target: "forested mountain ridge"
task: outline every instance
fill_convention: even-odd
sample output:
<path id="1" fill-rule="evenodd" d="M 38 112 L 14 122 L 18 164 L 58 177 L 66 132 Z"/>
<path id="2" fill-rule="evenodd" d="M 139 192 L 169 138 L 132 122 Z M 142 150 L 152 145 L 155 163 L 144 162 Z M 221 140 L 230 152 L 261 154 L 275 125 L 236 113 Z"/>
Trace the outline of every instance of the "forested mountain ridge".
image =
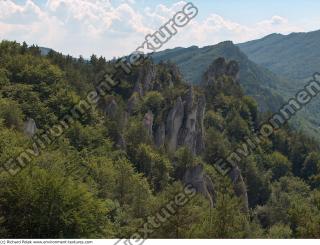
<path id="1" fill-rule="evenodd" d="M 303 33 L 292 33 L 288 35 L 276 34 L 272 34 L 265 37 L 264 38 L 243 43 L 237 45 L 252 61 L 267 68 L 276 74 L 286 77 L 293 80 L 303 80 L 309 78 L 314 72 L 319 71 L 320 55 L 320 51 L 318 47 L 320 40 L 320 30 L 316 31 Z"/>
<path id="2" fill-rule="evenodd" d="M 255 98 L 258 102 L 261 111 L 272 111 L 277 110 L 283 101 L 277 92 L 278 85 L 285 82 L 266 69 L 256 64 L 250 60 L 248 58 L 239 48 L 230 41 L 226 41 L 218 44 L 201 48 L 194 46 L 187 48 L 176 48 L 162 51 L 152 54 L 152 58 L 157 62 L 162 61 L 170 61 L 177 64 L 183 75 L 186 80 L 194 84 L 198 84 L 203 80 L 202 76 L 214 59 L 221 57 L 230 60 L 234 60 L 238 62 L 240 67 L 239 80 L 246 94 Z"/>
<path id="3" fill-rule="evenodd" d="M 320 51 L 318 47 L 320 40 L 320 31 L 312 31 L 314 32 L 298 33 L 292 33 L 288 35 L 274 34 L 269 35 L 261 39 L 251 41 L 236 45 L 254 62 L 270 70 L 277 75 L 290 82 L 278 84 L 278 92 L 283 98 L 288 99 L 295 95 L 298 89 L 303 87 L 312 76 L 315 73 L 320 71 Z M 319 128 L 320 113 L 319 109 L 320 99 L 315 97 L 315 100 L 306 107 L 304 111 L 298 113 L 299 117 L 294 123 L 297 128 L 301 128 L 310 135 L 316 137 L 318 140 L 320 135 Z"/>
<path id="4" fill-rule="evenodd" d="M 195 87 L 187 83 L 175 64 L 168 62 L 153 63 L 149 58 L 134 68 L 130 74 L 115 68 L 115 64 L 93 55 L 89 62 L 51 51 L 43 57 L 39 48 L 3 41 L 0 45 L 0 159 L 2 170 L 0 174 L 0 236 L 8 238 L 128 238 L 140 229 L 152 216 L 159 225 L 155 229 L 150 222 L 146 224 L 152 229 L 149 238 L 261 238 L 320 237 L 320 157 L 318 144 L 302 134 L 298 133 L 286 126 L 264 141 L 245 159 L 226 176 L 221 176 L 214 165 L 217 158 L 226 156 L 241 143 L 244 138 L 252 135 L 266 116 L 260 113 L 254 99 L 244 95 L 238 80 L 239 64 L 235 61 L 227 61 L 223 58 L 213 59 L 202 75 L 202 83 Z M 36 137 L 40 138 L 44 131 L 56 124 L 90 91 L 96 91 L 97 74 L 115 70 L 114 79 L 120 82 L 93 107 L 80 117 L 46 148 L 41 148 L 41 155 L 32 155 L 32 160 L 23 166 L 16 162 L 7 162 L 10 158 L 20 154 L 23 149 L 34 146 Z M 184 186 L 191 184 L 197 194 L 182 205 L 176 204 L 171 215 L 165 215 L 162 209 L 184 191 Z M 26 134 L 24 124 L 30 118 L 34 120 L 38 129 L 33 138 Z M 8 174 L 8 168 L 20 168 L 14 176 Z"/>
<path id="5" fill-rule="evenodd" d="M 201 82 L 203 74 L 210 64 L 212 60 L 220 57 L 224 57 L 229 60 L 236 60 L 240 65 L 239 81 L 244 90 L 245 94 L 254 97 L 258 103 L 260 111 L 277 111 L 285 101 L 293 97 L 298 91 L 304 87 L 310 77 L 317 71 L 318 61 L 312 50 L 317 45 L 317 41 L 318 32 L 310 32 L 312 33 L 298 34 L 293 33 L 287 36 L 276 34 L 271 35 L 259 40 L 251 41 L 247 43 L 235 45 L 230 41 L 223 42 L 216 45 L 208 46 L 201 48 L 194 46 L 187 48 L 178 48 L 161 51 L 151 55 L 156 62 L 162 61 L 170 61 L 177 64 L 187 81 L 196 84 Z M 298 113 L 290 123 L 298 130 L 300 130 L 320 141 L 319 119 L 320 121 L 319 104 L 319 99 L 317 98 L 304 109 Z M 306 79 L 294 80 L 292 76 L 284 77 L 282 71 L 288 71 L 291 75 L 296 73 L 305 74 Z M 286 54 L 289 52 L 295 55 Z M 310 59 L 307 58 L 310 53 Z M 300 56 L 305 57 L 302 60 Z M 311 37 L 307 39 L 304 37 Z"/>

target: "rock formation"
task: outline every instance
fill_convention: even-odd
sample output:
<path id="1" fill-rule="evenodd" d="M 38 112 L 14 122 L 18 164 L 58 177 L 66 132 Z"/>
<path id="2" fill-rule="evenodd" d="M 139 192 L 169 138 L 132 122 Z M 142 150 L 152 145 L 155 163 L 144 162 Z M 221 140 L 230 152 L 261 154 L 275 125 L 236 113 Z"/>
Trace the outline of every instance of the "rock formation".
<path id="1" fill-rule="evenodd" d="M 204 73 L 202 84 L 206 85 L 207 84 L 213 82 L 212 80 L 216 80 L 220 77 L 225 75 L 231 77 L 234 81 L 238 81 L 239 77 L 239 73 L 240 69 L 238 63 L 235 61 L 231 61 L 227 62 L 224 57 L 219 57 L 221 58 L 216 59 L 209 67 L 205 74 Z"/>
<path id="2" fill-rule="evenodd" d="M 165 142 L 165 125 L 163 122 L 159 124 L 156 129 L 154 136 L 155 145 L 159 148 L 164 146 Z"/>
<path id="3" fill-rule="evenodd" d="M 150 111 L 148 111 L 145 115 L 143 120 L 143 124 L 144 126 L 147 130 L 149 136 L 152 136 L 153 134 L 153 117 L 154 117 L 152 112 Z"/>
<path id="4" fill-rule="evenodd" d="M 148 91 L 152 90 L 154 85 L 154 83 L 156 76 L 156 65 L 150 62 L 146 62 L 142 68 L 140 69 L 138 79 L 134 87 L 134 92 L 138 93 L 141 97 L 142 96 Z"/>
<path id="5" fill-rule="evenodd" d="M 28 118 L 26 122 L 24 124 L 24 133 L 30 137 L 34 136 L 37 131 L 37 127 L 35 122 L 33 118 Z"/>
<path id="6" fill-rule="evenodd" d="M 179 138 L 178 145 L 181 146 L 183 145 L 188 146 L 191 151 L 194 155 L 201 153 L 204 148 L 204 139 L 203 134 L 204 128 L 203 126 L 205 110 L 205 105 L 206 105 L 204 96 L 200 97 L 196 99 L 193 92 L 193 88 L 191 86 L 186 96 L 185 109 L 185 120 L 183 125 L 179 133 Z"/>
<path id="7" fill-rule="evenodd" d="M 191 153 L 196 156 L 201 154 L 205 148 L 204 139 L 204 120 L 206 108 L 206 98 L 204 94 L 199 93 L 195 93 L 193 86 L 189 86 L 186 90 L 184 94 L 179 94 L 171 105 L 166 103 L 165 110 L 159 114 L 155 114 L 149 110 L 144 116 L 141 122 L 146 129 L 149 135 L 153 140 L 156 147 L 160 148 L 164 147 L 169 152 L 174 153 L 178 148 L 183 146 L 188 147 Z M 155 65 L 147 62 L 139 71 L 132 94 L 127 103 L 127 110 L 129 115 L 134 112 L 143 97 L 147 92 L 155 90 L 161 91 L 166 86 L 174 86 L 175 82 L 180 76 L 178 69 L 170 69 L 169 82 L 161 84 L 157 80 L 157 71 Z M 214 205 L 215 199 L 215 192 L 213 183 L 210 178 L 205 172 L 202 165 L 198 165 L 187 169 L 182 180 L 186 184 L 191 184 L 196 188 L 197 192 L 201 193 L 210 200 L 211 205 Z M 217 82 L 221 76 L 229 76 L 235 83 L 238 79 L 239 68 L 237 62 L 233 61 L 228 62 L 223 58 L 217 58 L 212 64 L 204 75 L 203 85 Z M 237 196 L 243 199 L 244 206 L 244 210 L 248 212 L 248 199 L 246 187 L 239 168 L 235 166 L 228 175 L 233 183 L 234 190 Z M 112 117 L 118 106 L 113 99 L 106 107 L 106 114 Z M 120 139 L 121 145 L 125 144 L 124 140 Z"/>
<path id="8" fill-rule="evenodd" d="M 172 152 L 176 150 L 178 145 L 178 138 L 179 132 L 182 127 L 182 125 L 184 117 L 184 104 L 181 98 L 182 97 L 178 97 L 173 107 L 170 111 L 167 117 L 166 124 L 166 136 L 167 146 L 168 150 Z"/>
<path id="9" fill-rule="evenodd" d="M 108 102 L 105 108 L 105 114 L 111 118 L 114 119 L 116 116 L 118 108 L 118 106 L 115 100 L 113 98 L 109 104 Z"/>
<path id="10" fill-rule="evenodd" d="M 213 206 L 215 201 L 215 195 L 214 186 L 212 181 L 209 176 L 206 175 L 204 171 L 203 166 L 200 164 L 194 167 L 190 168 L 188 168 L 183 178 L 183 181 L 186 185 L 190 184 L 195 188 L 197 192 L 203 194 L 210 202 L 211 206 Z"/>
<path id="11" fill-rule="evenodd" d="M 248 197 L 247 193 L 247 189 L 242 176 L 241 173 L 240 169 L 236 166 L 233 167 L 233 168 L 228 174 L 232 182 L 234 189 L 236 195 L 242 199 L 244 207 L 244 211 L 248 212 L 249 210 Z"/>

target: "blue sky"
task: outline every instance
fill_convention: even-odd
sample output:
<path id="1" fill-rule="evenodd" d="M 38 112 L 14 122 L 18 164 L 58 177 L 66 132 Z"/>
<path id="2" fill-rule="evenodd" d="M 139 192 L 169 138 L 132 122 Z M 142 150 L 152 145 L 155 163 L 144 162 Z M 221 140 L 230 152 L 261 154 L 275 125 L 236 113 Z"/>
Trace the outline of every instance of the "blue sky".
<path id="1" fill-rule="evenodd" d="M 15 40 L 52 48 L 58 51 L 76 56 L 82 55 L 87 58 L 93 53 L 110 58 L 127 54 L 135 50 L 143 42 L 146 35 L 155 31 L 185 5 L 185 1 L 153 0 L 0 0 L 0 39 Z M 207 0 L 194 0 L 193 4 L 199 9 L 199 14 L 186 26 L 180 29 L 177 35 L 164 45 L 162 49 L 180 46 L 187 46 L 196 45 L 200 46 L 211 45 L 226 40 L 231 40 L 236 43 L 259 38 L 272 33 L 280 33 L 287 34 L 293 32 L 302 32 L 320 29 L 320 1 L 316 0 Z"/>

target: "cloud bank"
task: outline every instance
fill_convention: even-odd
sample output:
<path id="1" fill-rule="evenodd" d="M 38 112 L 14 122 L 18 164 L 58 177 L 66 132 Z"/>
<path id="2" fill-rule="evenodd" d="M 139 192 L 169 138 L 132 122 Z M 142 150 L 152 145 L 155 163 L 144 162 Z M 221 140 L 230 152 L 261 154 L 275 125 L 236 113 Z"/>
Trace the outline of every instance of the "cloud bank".
<path id="1" fill-rule="evenodd" d="M 35 44 L 52 48 L 56 50 L 76 56 L 82 55 L 87 58 L 93 53 L 110 58 L 128 54 L 135 50 L 144 39 L 145 35 L 152 33 L 167 21 L 187 3 L 182 0 L 169 5 L 160 4 L 140 10 L 134 0 L 121 1 L 116 4 L 109 0 L 50 0 L 41 4 L 33 0 L 27 0 L 19 4 L 12 0 L 0 0 L 0 39 L 15 40 L 19 42 L 25 41 L 29 44 Z M 196 45 L 201 46 L 210 45 L 227 40 L 239 42 L 255 39 L 274 32 L 286 34 L 292 32 L 305 31 L 301 27 L 293 25 L 285 18 L 281 16 L 272 16 L 268 19 L 248 25 L 241 24 L 213 13 L 200 19 L 196 18 L 175 36 L 164 48 L 170 48 L 178 46 L 187 46 Z"/>

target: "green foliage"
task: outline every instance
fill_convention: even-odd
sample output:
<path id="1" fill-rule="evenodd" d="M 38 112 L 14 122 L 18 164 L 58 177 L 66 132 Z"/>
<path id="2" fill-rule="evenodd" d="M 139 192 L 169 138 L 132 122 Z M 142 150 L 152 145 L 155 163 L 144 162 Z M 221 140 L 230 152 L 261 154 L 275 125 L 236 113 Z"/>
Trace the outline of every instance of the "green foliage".
<path id="1" fill-rule="evenodd" d="M 311 177 L 320 173 L 320 154 L 317 152 L 311 152 L 306 158 L 303 164 L 302 172 L 302 176 L 307 179 Z"/>
<path id="2" fill-rule="evenodd" d="M 214 164 L 216 159 L 220 157 L 225 157 L 228 152 L 230 146 L 229 143 L 223 135 L 216 130 L 212 128 L 208 128 L 205 140 L 206 148 L 204 154 L 204 159 L 207 163 Z"/>
<path id="3" fill-rule="evenodd" d="M 248 199 L 250 208 L 251 207 L 255 207 L 258 205 L 265 205 L 268 200 L 270 196 L 271 190 L 269 173 L 264 171 L 260 168 L 262 167 L 256 162 L 262 159 L 256 159 L 256 157 L 250 157 L 244 160 L 245 164 L 241 167 L 243 171 L 243 176 L 244 176 L 247 187 Z"/>
<path id="4" fill-rule="evenodd" d="M 179 143 L 176 152 L 169 152 L 166 146 L 166 136 L 163 146 L 157 148 L 155 142 L 155 132 L 161 124 L 166 135 L 168 130 L 166 126 L 168 115 L 178 97 L 185 98 L 190 87 L 183 79 L 176 65 L 170 62 L 155 65 L 150 59 L 134 67 L 129 75 L 114 67 L 114 63 L 93 55 L 89 61 L 60 54 L 53 51 L 3 40 L 0 44 L 0 182 L 0 237 L 17 238 L 97 238 L 130 237 L 153 217 L 163 219 L 150 237 L 161 238 L 320 238 L 320 196 L 319 147 L 317 143 L 303 134 L 294 132 L 288 125 L 278 130 L 269 138 L 250 150 L 250 156 L 242 159 L 237 166 L 241 172 L 223 178 L 214 168 L 217 159 L 226 157 L 249 137 L 267 115 L 259 114 L 255 100 L 243 95 L 241 87 L 234 78 L 226 73 L 216 77 L 210 73 L 206 74 L 211 82 L 205 86 L 193 87 L 195 98 L 205 97 L 206 109 L 203 116 L 197 110 L 197 118 L 204 117 L 204 128 L 198 132 L 199 122 L 195 122 L 196 131 L 191 130 L 190 135 L 200 140 L 204 139 L 204 151 L 196 155 L 190 151 L 190 147 Z M 119 84 L 98 101 L 97 106 L 91 107 L 66 127 L 62 135 L 51 140 L 44 145 L 45 137 L 43 133 L 50 127 L 59 123 L 79 101 L 85 99 L 106 71 L 112 71 Z M 247 82 L 241 81 L 246 91 L 267 99 L 271 97 L 259 84 L 261 76 L 268 80 L 269 74 L 264 73 L 251 63 L 236 50 L 230 50 L 248 64 L 240 65 L 240 73 L 247 68 L 245 75 Z M 199 193 L 185 189 L 183 182 L 186 171 L 199 164 L 205 169 L 194 180 Z M 152 66 L 155 77 L 148 88 L 143 87 L 144 97 L 133 91 L 135 81 Z M 22 129 L 26 118 L 35 119 L 39 130 L 34 138 L 25 136 Z M 151 132 L 144 126 L 144 116 L 149 110 L 153 113 L 154 119 Z M 194 58 L 201 64 L 212 62 L 211 47 L 205 49 L 209 55 L 205 61 L 196 54 Z M 30 157 L 23 164 L 15 159 L 24 152 Z M 106 108 L 114 100 L 116 110 L 109 112 Z M 17 172 L 14 176 L 7 173 L 11 165 Z M 208 200 L 199 190 L 210 193 L 212 200 Z M 168 215 L 163 209 L 169 204 L 173 205 Z M 183 136 L 187 128 L 179 128 L 178 136 Z M 232 44 L 224 43 L 222 49 L 232 49 Z M 196 108 L 194 103 L 192 109 L 185 103 L 185 111 Z M 181 55 L 181 62 L 187 61 L 188 56 Z M 248 195 L 249 211 L 244 207 Z M 201 71 L 188 69 L 188 74 Z M 184 203 L 178 205 L 176 199 Z M 221 53 L 218 47 L 216 55 Z"/>
<path id="5" fill-rule="evenodd" d="M 88 189 L 86 185 L 78 183 L 67 177 L 62 177 L 58 171 L 54 172 L 36 167 L 25 169 L 25 170 L 15 177 L 10 176 L 1 179 L 1 185 L 5 188 L 1 188 L 0 195 L 1 213 L 5 219 L 4 226 L 8 231 L 8 237 L 17 238 L 23 238 L 27 237 L 34 238 L 63 238 L 103 237 L 112 235 L 112 225 L 107 218 L 108 210 L 105 202 L 96 198 Z"/>
<path id="6" fill-rule="evenodd" d="M 153 187 L 157 191 L 161 190 L 168 184 L 170 179 L 170 175 L 172 168 L 171 164 L 167 158 L 158 153 L 149 146 L 145 144 L 140 144 L 136 152 L 135 159 L 138 171 L 144 173 Z"/>
<path id="7" fill-rule="evenodd" d="M 292 232 L 289 226 L 279 223 L 281 224 L 276 224 L 271 227 L 268 232 L 268 238 L 275 239 L 286 239 L 291 238 L 292 234 Z"/>
<path id="8" fill-rule="evenodd" d="M 197 164 L 196 160 L 194 156 L 187 147 L 181 147 L 175 152 L 174 159 L 174 174 L 175 178 L 180 179 L 182 179 L 184 174 L 188 168 L 192 168 L 193 167 Z"/>
<path id="9" fill-rule="evenodd" d="M 14 128 L 21 130 L 23 126 L 23 122 L 24 116 L 19 104 L 14 101 L 6 99 L 1 99 L 0 97 L 0 119 L 2 119 L 5 126 Z"/>
<path id="10" fill-rule="evenodd" d="M 10 84 L 8 83 L 10 82 L 8 78 L 8 71 L 6 69 L 0 68 L 0 87 L 2 87 Z"/>
<path id="11" fill-rule="evenodd" d="M 208 202 L 202 196 L 196 195 L 192 187 L 187 191 L 180 182 L 175 182 L 159 194 L 151 206 L 153 216 L 154 215 L 159 226 L 154 232 L 151 237 L 158 238 L 162 237 L 173 238 L 188 238 L 197 237 L 199 228 L 196 224 L 201 224 L 206 215 L 205 210 L 209 209 Z"/>
<path id="12" fill-rule="evenodd" d="M 269 165 L 271 169 L 272 173 L 272 176 L 273 180 L 277 180 L 284 176 L 285 176 L 291 173 L 291 164 L 287 158 L 285 156 L 278 152 L 273 152 L 268 158 Z"/>
<path id="13" fill-rule="evenodd" d="M 257 119 L 258 115 L 258 107 L 257 103 L 253 98 L 248 96 L 244 96 L 243 99 L 244 104 L 248 107 L 250 113 L 251 119 L 254 122 L 256 122 L 258 118 Z"/>
<path id="14" fill-rule="evenodd" d="M 225 123 L 223 117 L 217 113 L 211 110 L 209 111 L 207 111 L 204 123 L 205 123 L 205 127 L 208 128 L 213 127 L 217 129 L 218 130 L 222 131 L 224 129 L 225 125 L 224 125 Z"/>
<path id="15" fill-rule="evenodd" d="M 239 141 L 244 140 L 246 136 L 250 135 L 250 131 L 248 127 L 248 123 L 241 117 L 237 114 L 235 114 L 230 120 L 230 121 L 227 128 L 228 133 L 230 138 L 234 138 L 234 140 Z"/>
<path id="16" fill-rule="evenodd" d="M 218 188 L 216 202 L 214 208 L 208 211 L 205 219 L 204 234 L 208 234 L 210 238 L 244 238 L 248 236 L 249 226 L 249 222 L 248 218 L 245 213 L 242 212 L 241 207 L 241 200 L 235 196 L 229 181 L 230 180 L 224 179 L 222 184 Z"/>
<path id="17" fill-rule="evenodd" d="M 115 194 L 114 198 L 119 202 L 121 206 L 123 206 L 132 210 L 132 214 L 135 217 L 140 217 L 144 215 L 144 210 L 143 208 L 150 197 L 150 191 L 149 186 L 147 182 L 141 174 L 135 173 L 134 169 L 129 161 L 123 158 L 116 161 L 114 165 L 116 172 L 116 180 L 114 192 Z"/>
<path id="18" fill-rule="evenodd" d="M 153 91 L 152 92 L 148 92 L 144 97 L 142 106 L 143 110 L 147 112 L 149 110 L 156 114 L 159 112 L 163 105 L 164 101 L 164 99 L 160 92 Z"/>
<path id="19" fill-rule="evenodd" d="M 102 146 L 107 142 L 106 135 L 106 129 L 102 127 L 100 126 L 102 125 L 90 126 L 85 126 L 81 125 L 78 121 L 67 131 L 66 135 L 69 139 L 70 140 L 70 144 L 78 150 L 80 151 L 82 150 L 86 150 L 93 151 Z"/>

